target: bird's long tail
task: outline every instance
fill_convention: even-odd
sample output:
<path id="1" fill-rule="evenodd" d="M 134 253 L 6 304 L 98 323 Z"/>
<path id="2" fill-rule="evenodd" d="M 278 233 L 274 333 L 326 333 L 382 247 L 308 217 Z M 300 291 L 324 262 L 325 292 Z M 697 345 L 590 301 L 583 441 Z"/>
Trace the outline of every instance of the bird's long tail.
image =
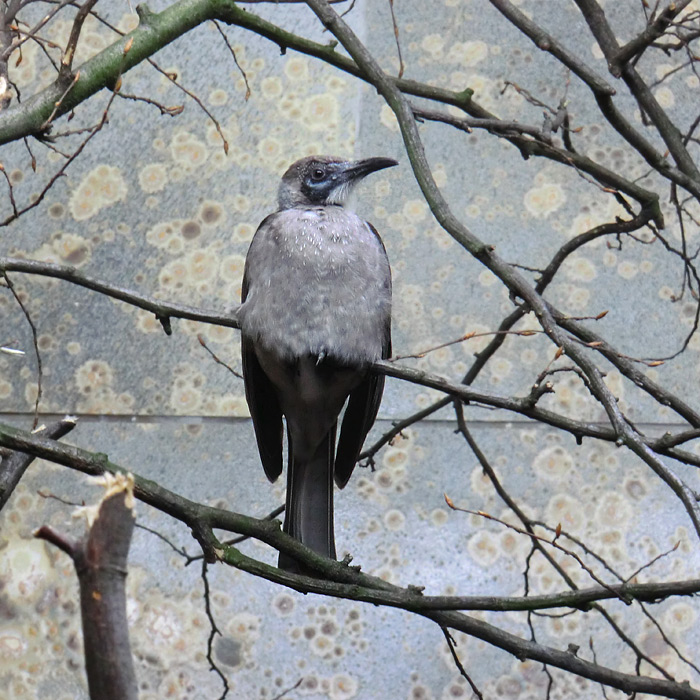
<path id="1" fill-rule="evenodd" d="M 332 559 L 336 559 L 333 516 L 333 467 L 335 455 L 335 435 L 336 431 L 335 426 L 321 442 L 311 459 L 304 461 L 295 458 L 291 440 L 289 446 L 289 461 L 287 479 L 286 511 L 284 525 L 284 531 L 316 552 Z M 308 569 L 302 566 L 294 559 L 288 555 L 280 552 L 278 564 L 279 568 L 294 573 L 309 573 Z"/>

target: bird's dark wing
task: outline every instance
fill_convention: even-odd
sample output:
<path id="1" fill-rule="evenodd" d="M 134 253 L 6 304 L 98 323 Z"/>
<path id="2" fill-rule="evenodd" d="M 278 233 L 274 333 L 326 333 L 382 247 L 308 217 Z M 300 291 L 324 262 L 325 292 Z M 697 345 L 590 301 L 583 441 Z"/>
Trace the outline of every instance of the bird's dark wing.
<path id="1" fill-rule="evenodd" d="M 342 489 L 347 483 L 358 459 L 365 439 L 375 420 L 380 406 L 385 380 L 385 376 L 371 372 L 351 393 L 342 423 L 336 456 L 334 475 L 337 486 Z M 385 321 L 382 349 L 382 358 L 385 359 L 391 356 L 391 319 L 389 315 Z M 375 228 L 370 223 L 366 222 L 372 232 L 386 254 L 386 250 L 382 240 Z M 391 280 L 389 276 L 385 283 L 391 290 Z"/>
<path id="2" fill-rule="evenodd" d="M 283 437 L 282 414 L 274 387 L 262 369 L 256 356 L 252 340 L 242 335 L 242 365 L 246 398 L 250 411 L 262 464 L 266 475 L 270 481 L 275 481 L 282 472 L 282 443 Z M 247 280 L 244 275 L 242 291 L 242 302 L 247 295 Z"/>
<path id="3" fill-rule="evenodd" d="M 372 372 L 351 393 L 342 423 L 335 462 L 334 477 L 337 486 L 342 489 L 347 483 L 358 459 L 365 439 L 375 420 L 379 409 L 384 388 L 385 376 Z M 383 360 L 391 356 L 390 320 L 388 320 L 382 354 Z"/>

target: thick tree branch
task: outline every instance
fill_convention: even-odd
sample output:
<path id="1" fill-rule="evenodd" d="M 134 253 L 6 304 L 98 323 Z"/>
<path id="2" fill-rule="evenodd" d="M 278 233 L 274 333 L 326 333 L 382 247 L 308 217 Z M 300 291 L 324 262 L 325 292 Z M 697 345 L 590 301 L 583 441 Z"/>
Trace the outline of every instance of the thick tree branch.
<path id="1" fill-rule="evenodd" d="M 690 181 L 688 189 L 700 197 L 700 172 L 686 148 L 679 130 L 660 105 L 649 87 L 632 64 L 626 63 L 622 68 L 622 77 L 633 95 L 656 127 L 659 134 L 668 148 L 678 167 Z M 614 65 L 615 60 L 621 50 L 616 37 L 605 16 L 605 12 L 596 0 L 574 0 L 582 13 L 609 64 Z"/>
<path id="2" fill-rule="evenodd" d="M 6 504 L 30 464 L 34 461 L 35 457 L 30 454 L 0 450 L 0 512 Z M 71 432 L 75 426 L 77 419 L 69 416 L 47 427 L 43 426 L 36 432 L 53 440 L 57 440 Z"/>
<path id="3" fill-rule="evenodd" d="M 604 78 L 600 76 L 553 37 L 545 31 L 507 0 L 490 0 L 492 5 L 528 37 L 532 40 L 538 48 L 551 54 L 589 86 L 594 93 L 609 96 L 616 94 L 616 90 Z"/>
<path id="4" fill-rule="evenodd" d="M 533 311 L 546 335 L 573 360 L 586 376 L 589 390 L 603 407 L 617 436 L 617 444 L 624 444 L 647 464 L 676 494 L 683 504 L 700 538 L 700 507 L 692 491 L 645 443 L 643 438 L 630 424 L 620 410 L 616 399 L 605 383 L 600 370 L 591 360 L 587 352 L 559 327 L 553 314 L 557 313 L 516 270 L 497 255 L 492 247 L 483 242 L 455 217 L 433 178 L 410 105 L 404 96 L 389 79 L 354 33 L 324 0 L 306 0 L 323 23 L 340 41 L 385 99 L 396 115 L 416 179 L 433 214 L 444 230 L 498 277 L 512 293 L 522 298 Z"/>
<path id="5" fill-rule="evenodd" d="M 193 502 L 166 489 L 154 482 L 134 475 L 134 494 L 141 500 L 188 525 L 204 550 L 213 559 L 219 559 L 232 566 L 296 590 L 396 607 L 422 614 L 440 625 L 464 632 L 505 650 L 520 658 L 531 658 L 627 691 L 647 692 L 683 700 L 700 700 L 700 693 L 689 686 L 649 677 L 627 674 L 581 659 L 570 653 L 523 639 L 461 613 L 445 610 L 451 605 L 488 605 L 509 610 L 517 599 L 493 597 L 460 598 L 423 596 L 415 586 L 403 589 L 349 567 L 316 554 L 283 532 L 278 521 L 260 520 Z M 0 429 L 0 443 L 12 449 L 30 452 L 38 456 L 89 474 L 124 474 L 125 470 L 108 460 L 107 456 L 94 454 L 79 448 L 65 445 L 3 425 Z M 318 572 L 324 578 L 316 578 L 289 573 L 246 556 L 237 549 L 219 542 L 213 532 L 214 528 L 253 537 L 292 555 Z M 666 592 L 671 588 L 683 595 L 693 593 L 698 582 L 671 582 L 658 590 Z M 599 588 L 604 597 L 629 594 L 629 589 Z M 584 590 L 569 598 L 587 606 L 592 593 Z M 657 600 L 651 588 L 634 588 L 647 599 Z M 542 600 L 545 604 L 555 602 Z M 494 609 L 485 607 L 472 609 Z"/>
<path id="6" fill-rule="evenodd" d="M 112 88 L 120 75 L 137 65 L 163 47 L 199 24 L 215 16 L 214 2 L 199 0 L 181 0 L 159 14 L 152 14 L 144 4 L 140 6 L 140 24 L 135 30 L 115 42 L 78 68 L 79 78 L 75 80 L 73 74 L 55 82 L 32 97 L 0 113 L 0 145 L 41 131 L 43 126 L 53 114 L 57 117 L 67 113 L 94 94 L 106 87 Z M 69 92 L 64 96 L 67 85 L 66 80 L 74 82 Z M 125 55 L 124 50 L 130 43 L 131 48 Z"/>
<path id="7" fill-rule="evenodd" d="M 171 302 L 165 302 L 156 298 L 139 293 L 120 286 L 89 277 L 73 266 L 16 258 L 0 258 L 0 271 L 30 274 L 64 280 L 153 313 L 163 323 L 167 333 L 169 318 L 181 318 L 233 328 L 239 328 L 235 315 L 235 310 L 229 313 L 216 312 Z"/>
<path id="8" fill-rule="evenodd" d="M 449 381 L 439 376 L 387 361 L 378 361 L 371 366 L 374 370 L 385 375 L 438 390 L 468 403 L 506 410 L 569 432 L 578 440 L 584 437 L 616 442 L 620 437 L 612 426 L 573 419 L 540 407 L 530 396 L 519 397 L 506 397 L 475 390 L 468 387 L 477 374 L 471 372 L 459 383 Z M 32 274 L 65 280 L 153 313 L 169 331 L 171 318 L 180 318 L 238 329 L 235 310 L 225 314 L 157 299 L 88 276 L 73 267 L 38 261 L 10 258 L 0 258 L 0 270 Z M 624 363 L 607 344 L 599 340 L 588 340 L 599 343 L 595 349 L 616 361 L 643 386 L 647 387 L 663 403 L 672 406 L 688 419 L 695 415 L 691 409 L 647 378 L 629 362 Z M 651 450 L 700 467 L 700 457 L 678 449 L 665 438 L 654 439 L 644 437 L 643 441 Z M 544 289 L 565 257 L 565 253 L 576 247 L 573 241 L 571 245 L 563 247 L 564 253 L 555 257 L 542 276 L 536 289 Z M 558 320 L 560 324 L 578 334 L 586 334 L 587 338 L 595 339 L 599 337 L 563 315 Z M 492 342 L 492 351 L 479 353 L 474 372 L 478 372 L 503 341 L 504 336 L 497 337 Z M 613 230 L 614 224 L 606 224 L 593 230 L 580 244 Z M 504 321 L 504 329 L 509 328 L 527 312 L 522 306 Z M 444 399 L 444 404 L 436 405 L 436 409 L 450 402 Z"/>
<path id="9" fill-rule="evenodd" d="M 659 151 L 646 139 L 632 125 L 616 107 L 612 98 L 615 93 L 599 89 L 592 80 L 586 80 L 580 75 L 591 89 L 603 115 L 615 130 L 657 171 L 696 196 L 700 198 L 700 183 L 688 168 L 673 167 Z M 490 0 L 512 23 L 538 46 L 544 41 L 557 45 L 557 41 L 511 4 L 510 0 Z"/>
<path id="10" fill-rule="evenodd" d="M 0 145 L 39 132 L 54 111 L 54 118 L 67 113 L 105 87 L 113 87 L 118 77 L 154 54 L 159 50 L 205 21 L 216 19 L 250 30 L 274 42 L 284 51 L 289 48 L 318 58 L 350 74 L 361 77 L 361 73 L 352 60 L 335 51 L 335 45 L 326 45 L 311 41 L 287 31 L 239 7 L 231 0 L 179 0 L 161 13 L 152 13 L 145 4 L 139 6 L 140 25 L 77 68 L 79 76 L 65 97 L 66 81 L 58 81 L 21 103 L 0 113 Z M 415 96 L 437 99 L 446 104 L 463 107 L 471 98 L 471 90 L 456 92 L 401 79 L 396 81 L 400 88 Z M 123 49 L 131 41 L 131 48 L 124 57 Z"/>
<path id="11" fill-rule="evenodd" d="M 138 691 L 130 647 L 126 608 L 126 591 L 127 559 L 134 525 L 133 496 L 125 486 L 108 495 L 101 503 L 96 517 L 84 539 L 78 543 L 73 543 L 45 525 L 35 535 L 52 543 L 70 556 L 74 563 L 80 586 L 81 610 L 86 667 L 90 696 L 95 700 L 137 700 Z"/>
<path id="12" fill-rule="evenodd" d="M 650 46 L 663 35 L 665 31 L 675 19 L 693 0 L 681 0 L 676 2 L 672 2 L 660 12 L 653 22 L 649 23 L 641 33 L 622 46 L 609 60 L 610 73 L 616 77 L 621 77 L 623 67 L 631 60 L 638 57 Z"/>
<path id="13" fill-rule="evenodd" d="M 484 129 L 499 136 L 515 145 L 525 157 L 535 156 L 544 157 L 590 175 L 598 182 L 607 187 L 617 189 L 638 201 L 649 212 L 649 219 L 654 221 L 659 227 L 663 228 L 663 220 L 657 194 L 642 187 L 584 155 L 561 148 L 547 142 L 541 129 L 516 122 L 507 122 L 499 119 L 459 118 L 441 112 L 412 107 L 413 112 L 417 118 L 445 123 L 461 130 Z"/>

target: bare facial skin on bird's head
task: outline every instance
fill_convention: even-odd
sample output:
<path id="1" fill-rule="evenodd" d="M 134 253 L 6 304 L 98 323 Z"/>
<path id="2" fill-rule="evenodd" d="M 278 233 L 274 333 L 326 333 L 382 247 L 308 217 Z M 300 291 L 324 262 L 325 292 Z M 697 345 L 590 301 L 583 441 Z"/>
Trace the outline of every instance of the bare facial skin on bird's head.
<path id="1" fill-rule="evenodd" d="M 384 245 L 374 227 L 343 207 L 354 186 L 372 172 L 398 164 L 390 158 L 371 158 L 353 161 L 331 156 L 310 156 L 295 162 L 284 174 L 278 192 L 279 209 L 260 224 L 246 258 L 239 318 L 241 327 L 243 369 L 245 388 L 263 468 L 273 482 L 282 472 L 283 416 L 288 436 L 287 496 L 284 530 L 317 553 L 332 558 L 336 557 L 333 520 L 333 483 L 345 487 L 379 409 L 385 378 L 369 371 L 370 363 L 391 355 L 391 273 Z M 313 573 L 288 556 L 280 553 L 279 567 L 294 572 Z M 336 446 L 338 418 L 345 404 L 346 408 Z"/>
<path id="2" fill-rule="evenodd" d="M 367 175 L 381 169 L 398 165 L 395 160 L 387 158 L 372 158 L 356 161 L 349 161 L 333 156 L 309 156 L 294 163 L 285 173 L 281 182 L 278 194 L 278 201 L 280 209 L 310 204 L 343 206 L 353 188 Z"/>

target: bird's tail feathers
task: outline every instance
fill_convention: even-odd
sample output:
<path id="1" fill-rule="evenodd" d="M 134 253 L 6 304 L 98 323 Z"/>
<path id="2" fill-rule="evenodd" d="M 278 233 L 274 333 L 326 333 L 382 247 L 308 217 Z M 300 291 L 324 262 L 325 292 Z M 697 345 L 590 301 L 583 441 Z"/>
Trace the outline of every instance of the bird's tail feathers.
<path id="1" fill-rule="evenodd" d="M 335 559 L 336 555 L 334 537 L 333 506 L 334 468 L 336 427 L 334 426 L 320 444 L 312 457 L 304 461 L 295 458 L 293 446 L 289 441 L 289 461 L 288 465 L 286 507 L 284 531 L 316 552 L 324 556 Z M 280 553 L 278 564 L 279 568 L 294 573 L 311 573 L 288 554 Z"/>

